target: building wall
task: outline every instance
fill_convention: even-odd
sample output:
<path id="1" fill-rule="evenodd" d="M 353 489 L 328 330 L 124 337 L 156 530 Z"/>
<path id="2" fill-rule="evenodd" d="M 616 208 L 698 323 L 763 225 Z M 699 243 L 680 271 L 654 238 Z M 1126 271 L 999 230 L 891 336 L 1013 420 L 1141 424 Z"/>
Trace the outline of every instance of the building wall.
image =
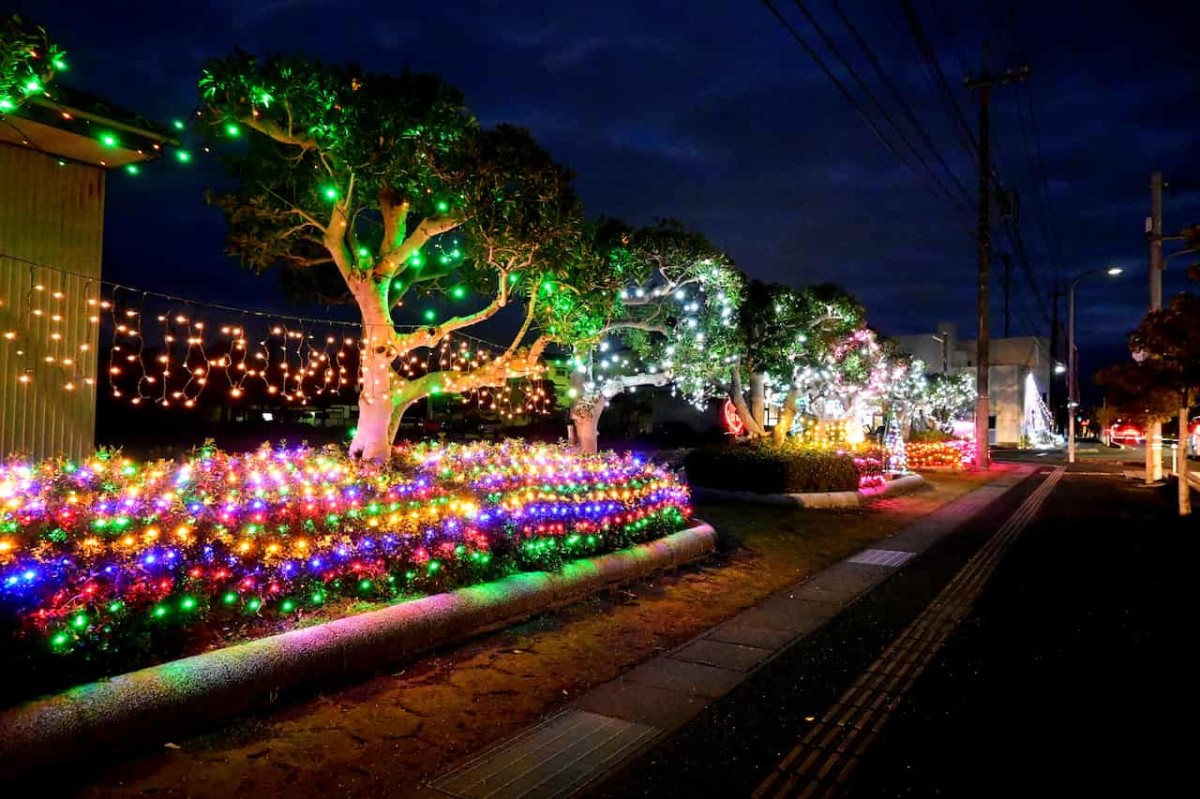
<path id="1" fill-rule="evenodd" d="M 0 457 L 16 452 L 42 457 L 65 454 L 77 457 L 88 454 L 94 445 L 98 327 L 88 320 L 98 310 L 87 301 L 98 299 L 103 234 L 104 172 L 99 168 L 75 164 L 59 165 L 55 158 L 30 150 L 0 144 L 0 336 Z M 29 264 L 47 264 L 76 274 L 69 275 Z"/>
<path id="2" fill-rule="evenodd" d="M 1026 336 L 1022 337 L 992 338 L 989 343 L 989 404 L 991 414 L 995 416 L 995 425 L 991 432 L 991 443 L 1015 445 L 1021 443 L 1026 411 L 1024 405 L 1026 376 L 1032 373 L 1039 389 L 1044 395 L 1049 385 L 1052 364 L 1049 355 L 1049 340 L 1043 337 Z M 925 362 L 929 373 L 942 372 L 944 362 L 949 373 L 975 375 L 976 340 L 972 339 L 959 339 L 954 324 L 940 323 L 936 333 L 896 336 L 900 348 Z M 942 351 L 943 343 L 937 339 L 945 340 L 946 352 Z"/>

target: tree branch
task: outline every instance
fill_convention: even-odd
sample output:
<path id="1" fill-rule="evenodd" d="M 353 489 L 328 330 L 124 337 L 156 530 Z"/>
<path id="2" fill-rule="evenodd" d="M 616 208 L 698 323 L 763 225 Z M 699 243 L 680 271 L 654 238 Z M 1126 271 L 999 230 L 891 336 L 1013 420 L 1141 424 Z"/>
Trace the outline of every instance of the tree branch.
<path id="1" fill-rule="evenodd" d="M 398 273 L 415 252 L 432 238 L 460 226 L 465 218 L 456 211 L 444 216 L 425 218 L 409 236 L 398 246 L 392 248 L 384 254 L 376 266 L 375 274 L 380 280 L 390 279 Z"/>
<path id="2" fill-rule="evenodd" d="M 527 312 L 523 323 L 505 354 L 505 358 L 511 356 L 518 347 L 528 331 L 534 319 L 537 297 L 536 291 L 529 299 Z"/>
<path id="3" fill-rule="evenodd" d="M 670 332 L 663 326 L 646 322 L 628 321 L 626 322 L 615 322 L 601 329 L 600 335 L 605 335 L 616 330 L 623 329 L 634 329 L 666 335 Z"/>
<path id="4" fill-rule="evenodd" d="M 251 114 L 239 118 L 239 120 L 248 127 L 280 143 L 298 147 L 304 150 L 317 150 L 318 146 L 315 140 L 308 138 L 296 136 L 291 132 L 289 122 L 289 130 L 285 130 L 266 119 L 261 119 Z"/>

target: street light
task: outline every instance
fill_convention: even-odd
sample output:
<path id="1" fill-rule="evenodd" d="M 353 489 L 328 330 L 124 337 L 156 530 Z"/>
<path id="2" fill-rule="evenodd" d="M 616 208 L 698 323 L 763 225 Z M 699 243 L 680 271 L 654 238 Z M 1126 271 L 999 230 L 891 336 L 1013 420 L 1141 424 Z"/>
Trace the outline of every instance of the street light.
<path id="1" fill-rule="evenodd" d="M 1080 281 L 1093 275 L 1104 274 L 1115 276 L 1123 272 L 1122 267 L 1112 267 L 1084 272 L 1073 279 L 1068 288 L 1068 404 L 1068 463 L 1075 463 L 1075 409 L 1078 404 L 1077 379 L 1077 357 L 1075 343 L 1075 290 Z"/>

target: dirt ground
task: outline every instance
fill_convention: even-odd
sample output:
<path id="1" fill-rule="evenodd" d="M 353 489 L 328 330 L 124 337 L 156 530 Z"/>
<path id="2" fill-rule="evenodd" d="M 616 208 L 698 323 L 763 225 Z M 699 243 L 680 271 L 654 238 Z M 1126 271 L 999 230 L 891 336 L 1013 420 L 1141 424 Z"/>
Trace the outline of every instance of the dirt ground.
<path id="1" fill-rule="evenodd" d="M 563 610 L 416 660 L 395 672 L 282 707 L 202 736 L 165 743 L 161 750 L 76 771 L 78 782 L 53 786 L 49 794 L 94 797 L 184 796 L 195 797 L 337 797 L 400 796 L 470 753 L 522 729 L 591 688 L 735 615 L 738 611 L 856 551 L 997 476 L 996 470 L 982 474 L 937 474 L 929 477 L 931 487 L 909 496 L 881 500 L 862 510 L 838 512 L 738 505 L 701 505 L 696 514 L 722 533 L 722 552 L 702 563 L 589 598 Z"/>

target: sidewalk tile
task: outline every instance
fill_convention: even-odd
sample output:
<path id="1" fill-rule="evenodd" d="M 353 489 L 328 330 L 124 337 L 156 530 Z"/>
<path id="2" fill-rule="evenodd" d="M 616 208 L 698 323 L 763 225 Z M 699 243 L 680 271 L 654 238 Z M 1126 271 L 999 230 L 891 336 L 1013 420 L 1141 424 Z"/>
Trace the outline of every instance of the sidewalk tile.
<path id="1" fill-rule="evenodd" d="M 705 697 L 622 679 L 618 679 L 595 687 L 575 702 L 575 707 L 590 712 L 631 721 L 669 731 L 679 727 L 699 713 L 711 701 Z"/>
<path id="2" fill-rule="evenodd" d="M 667 657 L 660 657 L 644 663 L 625 675 L 624 679 L 671 690 L 715 698 L 722 696 L 744 679 L 744 673 L 694 662 L 690 662 Z"/>
<path id="3" fill-rule="evenodd" d="M 770 650 L 706 639 L 700 639 L 669 656 L 674 659 L 699 663 L 735 671 L 748 671 L 774 653 Z"/>
<path id="4" fill-rule="evenodd" d="M 741 615 L 711 630 L 703 637 L 707 639 L 773 650 L 781 649 L 796 638 L 796 633 L 790 630 L 778 630 L 754 626 L 744 623 Z"/>
<path id="5" fill-rule="evenodd" d="M 801 635 L 813 632 L 838 613 L 841 608 L 841 604 L 782 596 L 776 596 L 757 606 L 738 615 L 735 620 L 738 624 Z"/>

